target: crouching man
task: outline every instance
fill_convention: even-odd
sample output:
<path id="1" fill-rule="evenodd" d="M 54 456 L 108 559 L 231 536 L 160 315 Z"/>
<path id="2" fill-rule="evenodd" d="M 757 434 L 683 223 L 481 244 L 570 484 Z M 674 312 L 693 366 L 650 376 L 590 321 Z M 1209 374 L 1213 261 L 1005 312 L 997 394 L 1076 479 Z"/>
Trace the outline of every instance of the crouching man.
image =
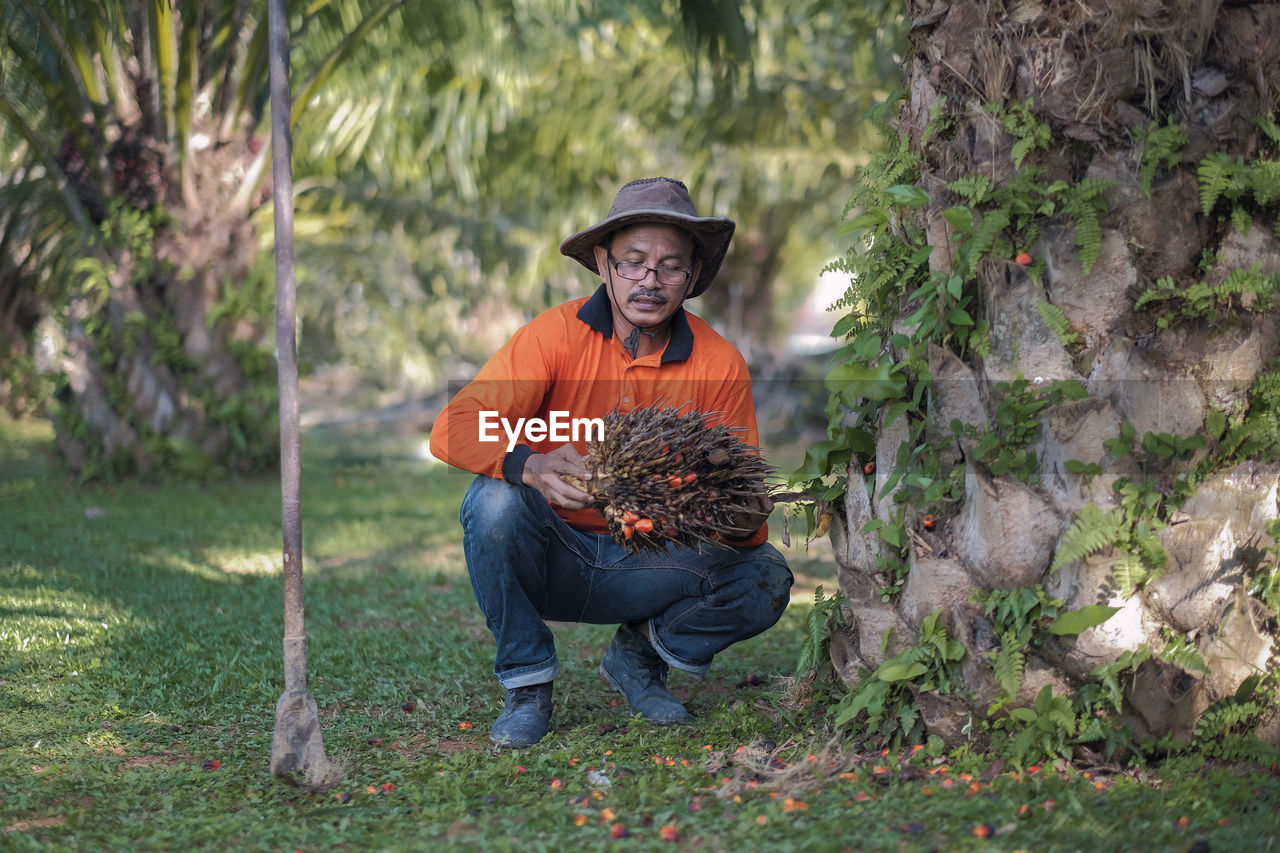
<path id="1" fill-rule="evenodd" d="M 548 310 L 520 329 L 453 398 L 432 428 L 431 452 L 451 465 L 476 474 L 461 509 L 465 556 L 474 593 L 496 642 L 495 675 L 507 691 L 504 708 L 489 732 L 493 743 L 522 748 L 538 743 L 551 728 L 553 682 L 561 668 L 547 620 L 620 625 L 600 664 L 600 674 L 642 717 L 661 725 L 685 723 L 689 713 L 666 686 L 669 667 L 703 676 L 717 652 L 774 626 L 787 606 L 793 577 L 782 555 L 765 540 L 772 503 L 765 498 L 725 526 L 738 534 L 717 547 L 695 550 L 671 544 L 658 554 L 638 554 L 616 543 L 588 494 L 565 479 L 587 480 L 585 429 L 568 439 L 546 426 L 558 418 L 579 422 L 660 402 L 694 407 L 740 429 L 743 442 L 759 445 L 747 364 L 736 348 L 683 306 L 711 286 L 726 254 L 736 224 L 728 218 L 700 217 L 684 184 L 669 178 L 646 178 L 623 186 L 604 221 L 567 238 L 560 250 L 602 279 L 595 293 Z"/>

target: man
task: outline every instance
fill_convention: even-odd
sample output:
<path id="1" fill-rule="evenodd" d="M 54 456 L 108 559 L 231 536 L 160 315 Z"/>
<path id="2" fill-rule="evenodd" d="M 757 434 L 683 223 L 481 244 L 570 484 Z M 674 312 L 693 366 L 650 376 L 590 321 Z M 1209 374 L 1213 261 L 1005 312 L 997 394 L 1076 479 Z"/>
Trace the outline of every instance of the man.
<path id="1" fill-rule="evenodd" d="M 788 601 L 792 575 L 780 553 L 766 542 L 767 499 L 732 521 L 723 548 L 686 549 L 672 545 L 656 555 L 631 553 L 614 541 L 590 496 L 565 478 L 590 479 L 583 461 L 588 429 L 576 430 L 571 439 L 553 429 L 558 415 L 562 426 L 658 402 L 691 406 L 743 429 L 742 440 L 758 446 L 750 377 L 742 355 L 703 321 L 683 309 L 683 302 L 707 290 L 722 265 L 735 225 L 730 219 L 699 216 L 684 184 L 668 177 L 630 182 L 620 190 L 606 220 L 565 239 L 560 251 L 602 277 L 596 294 L 548 310 L 523 327 L 451 401 L 432 428 L 432 453 L 451 465 L 478 474 L 461 507 L 465 555 L 475 596 L 496 641 L 495 675 L 507 690 L 505 706 L 489 733 L 493 743 L 520 748 L 538 743 L 550 729 L 552 683 L 559 670 L 553 637 L 544 620 L 621 624 L 599 667 L 601 675 L 643 717 L 659 725 L 685 723 L 688 712 L 666 687 L 669 666 L 703 676 L 716 653 L 777 623 Z"/>

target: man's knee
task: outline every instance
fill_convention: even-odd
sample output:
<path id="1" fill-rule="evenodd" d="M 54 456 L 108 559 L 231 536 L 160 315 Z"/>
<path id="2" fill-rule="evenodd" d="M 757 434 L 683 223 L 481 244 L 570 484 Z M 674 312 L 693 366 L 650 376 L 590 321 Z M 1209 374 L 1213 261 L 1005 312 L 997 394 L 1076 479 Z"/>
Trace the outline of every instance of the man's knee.
<path id="1" fill-rule="evenodd" d="M 536 512 L 529 500 L 528 489 L 511 485 L 503 480 L 481 475 L 472 482 L 461 504 L 460 520 L 465 531 L 470 530 L 479 532 L 496 533 L 511 526 L 524 524 L 536 518 Z"/>
<path id="2" fill-rule="evenodd" d="M 790 601 L 790 591 L 794 581 L 793 575 L 784 558 L 771 545 L 765 544 L 756 549 L 750 561 L 750 570 L 747 575 L 753 588 L 750 598 L 753 604 L 751 609 L 757 632 L 770 628 L 780 619 Z"/>

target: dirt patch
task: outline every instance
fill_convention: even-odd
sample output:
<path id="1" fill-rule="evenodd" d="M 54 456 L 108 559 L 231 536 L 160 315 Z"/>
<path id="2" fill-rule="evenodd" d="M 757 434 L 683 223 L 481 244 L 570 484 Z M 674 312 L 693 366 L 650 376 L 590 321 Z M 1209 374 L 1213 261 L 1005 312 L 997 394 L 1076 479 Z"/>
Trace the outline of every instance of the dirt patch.
<path id="1" fill-rule="evenodd" d="M 64 816 L 52 816 L 36 818 L 31 820 L 19 821 L 3 828 L 5 832 L 26 832 L 36 828 L 43 828 L 66 825 L 68 819 Z"/>
<path id="2" fill-rule="evenodd" d="M 33 829 L 55 827 L 66 825 L 69 819 L 66 815 L 50 815 L 21 820 L 3 827 L 3 832 L 27 832 Z M 85 811 L 92 807 L 94 801 L 92 797 L 85 796 L 75 801 L 80 810 Z M 61 808 L 73 802 L 71 798 L 63 798 L 51 804 L 50 808 Z"/>
<path id="3" fill-rule="evenodd" d="M 120 766 L 120 770 L 142 768 L 156 766 L 170 767 L 186 765 L 194 760 L 190 757 L 180 757 L 170 754 L 148 754 L 128 757 Z"/>
<path id="4" fill-rule="evenodd" d="M 456 739 L 448 738 L 435 741 L 424 733 L 420 733 L 407 740 L 399 738 L 395 743 L 391 744 L 391 748 L 408 755 L 417 756 L 427 753 L 451 754 L 467 751 L 478 751 L 488 749 L 488 744 L 483 741 Z"/>
<path id="5" fill-rule="evenodd" d="M 176 744 L 163 753 L 153 753 L 129 756 L 117 767 L 121 772 L 154 766 L 171 767 L 188 765 L 197 760 L 180 744 Z"/>

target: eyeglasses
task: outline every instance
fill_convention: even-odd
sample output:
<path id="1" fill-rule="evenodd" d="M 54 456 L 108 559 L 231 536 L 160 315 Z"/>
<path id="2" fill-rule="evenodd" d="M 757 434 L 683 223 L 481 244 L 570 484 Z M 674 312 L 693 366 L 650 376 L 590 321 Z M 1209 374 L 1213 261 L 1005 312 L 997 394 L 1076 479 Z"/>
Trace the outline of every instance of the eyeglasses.
<path id="1" fill-rule="evenodd" d="M 610 252 L 607 256 L 609 262 L 622 278 L 633 281 L 643 281 L 651 271 L 654 275 L 658 284 L 668 287 L 674 287 L 686 284 L 691 274 L 690 270 L 669 266 L 661 266 L 657 268 L 650 268 L 642 264 L 626 261 L 618 261 Z"/>

